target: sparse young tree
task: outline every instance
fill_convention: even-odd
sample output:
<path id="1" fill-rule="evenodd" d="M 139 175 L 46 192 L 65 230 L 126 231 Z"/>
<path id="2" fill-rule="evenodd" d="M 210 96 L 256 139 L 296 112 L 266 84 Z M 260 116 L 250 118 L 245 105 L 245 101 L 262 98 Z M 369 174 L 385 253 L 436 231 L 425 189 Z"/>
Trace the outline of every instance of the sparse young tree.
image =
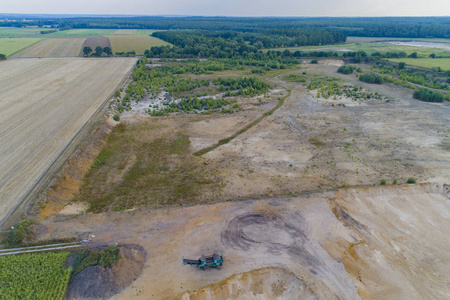
<path id="1" fill-rule="evenodd" d="M 88 56 L 91 52 L 92 54 L 92 48 L 88 46 L 86 46 L 83 48 L 83 52 L 85 56 Z"/>
<path id="2" fill-rule="evenodd" d="M 103 48 L 101 46 L 97 46 L 95 49 L 95 53 L 97 56 L 101 56 L 101 55 L 103 52 Z"/>

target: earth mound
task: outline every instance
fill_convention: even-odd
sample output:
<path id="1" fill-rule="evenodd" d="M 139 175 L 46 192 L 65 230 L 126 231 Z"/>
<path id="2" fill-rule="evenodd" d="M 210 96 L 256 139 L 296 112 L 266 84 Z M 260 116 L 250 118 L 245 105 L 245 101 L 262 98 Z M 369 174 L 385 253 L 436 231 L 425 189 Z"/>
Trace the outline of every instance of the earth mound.
<path id="1" fill-rule="evenodd" d="M 119 245 L 121 257 L 117 265 L 109 269 L 99 266 L 91 266 L 86 268 L 76 275 L 74 277 L 69 284 L 67 295 L 67 299 L 107 299 L 120 292 L 130 285 L 141 274 L 146 258 L 146 252 L 142 246 L 133 244 Z"/>

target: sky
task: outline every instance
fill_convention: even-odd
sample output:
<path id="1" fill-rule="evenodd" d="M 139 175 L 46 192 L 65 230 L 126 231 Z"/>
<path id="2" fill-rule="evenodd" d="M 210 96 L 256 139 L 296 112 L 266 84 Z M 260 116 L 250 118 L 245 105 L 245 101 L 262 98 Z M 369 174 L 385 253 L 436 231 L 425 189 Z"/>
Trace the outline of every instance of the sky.
<path id="1" fill-rule="evenodd" d="M 102 14 L 155 15 L 182 15 L 205 16 L 450 16 L 450 0 L 323 0 L 106 0 L 0 0 L 0 13 L 55 14 Z"/>

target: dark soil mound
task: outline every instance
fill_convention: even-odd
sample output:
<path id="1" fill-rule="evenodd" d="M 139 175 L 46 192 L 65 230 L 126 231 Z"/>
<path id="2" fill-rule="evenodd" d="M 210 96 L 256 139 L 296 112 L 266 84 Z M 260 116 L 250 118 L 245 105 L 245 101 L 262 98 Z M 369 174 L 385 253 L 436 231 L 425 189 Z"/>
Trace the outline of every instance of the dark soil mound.
<path id="1" fill-rule="evenodd" d="M 146 259 L 146 253 L 141 245 L 127 244 L 119 246 L 121 257 L 117 265 L 109 269 L 99 266 L 92 266 L 88 267 L 73 277 L 69 285 L 67 293 L 67 299 L 107 299 L 120 292 L 132 283 L 140 274 Z"/>

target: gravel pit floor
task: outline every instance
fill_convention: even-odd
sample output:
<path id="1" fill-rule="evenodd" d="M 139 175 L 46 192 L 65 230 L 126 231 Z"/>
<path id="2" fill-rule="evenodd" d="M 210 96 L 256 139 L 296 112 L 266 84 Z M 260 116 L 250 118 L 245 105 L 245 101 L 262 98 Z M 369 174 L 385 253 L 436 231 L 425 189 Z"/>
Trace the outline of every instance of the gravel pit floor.
<path id="1" fill-rule="evenodd" d="M 97 237 L 93 243 L 135 243 L 143 246 L 148 255 L 142 274 L 132 285 L 112 298 L 117 299 L 171 299 L 184 292 L 196 290 L 208 285 L 218 283 L 232 275 L 268 267 L 282 268 L 292 273 L 302 281 L 307 289 L 319 299 L 350 299 L 409 298 L 446 299 L 449 294 L 450 279 L 448 273 L 450 258 L 446 250 L 450 247 L 449 233 L 450 223 L 448 213 L 450 209 L 448 186 L 435 184 L 411 185 L 345 189 L 335 192 L 328 192 L 292 197 L 278 197 L 177 208 L 150 210 L 135 210 L 118 213 L 90 214 L 73 216 L 55 215 L 43 223 L 49 230 L 39 238 L 54 238 L 62 236 L 93 233 Z M 181 265 L 182 257 L 194 259 L 214 252 L 223 254 L 226 260 L 220 270 L 212 269 L 202 271 L 195 267 Z"/>

